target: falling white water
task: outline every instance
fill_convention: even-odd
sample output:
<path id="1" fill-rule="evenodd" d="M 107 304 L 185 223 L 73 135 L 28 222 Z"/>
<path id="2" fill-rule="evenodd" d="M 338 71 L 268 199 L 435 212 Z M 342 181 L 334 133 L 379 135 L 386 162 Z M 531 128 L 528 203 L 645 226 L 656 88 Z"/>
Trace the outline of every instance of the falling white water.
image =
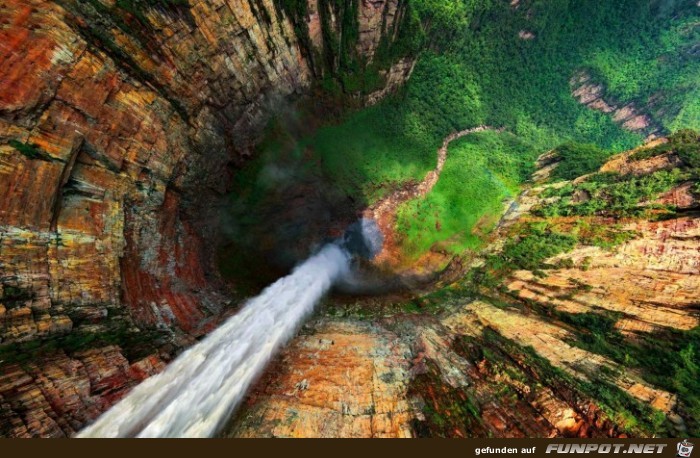
<path id="1" fill-rule="evenodd" d="M 252 382 L 257 378 L 277 349 L 294 335 L 299 326 L 311 313 L 316 303 L 349 268 L 349 256 L 344 249 L 332 244 L 325 247 L 294 270 L 292 274 L 279 280 L 247 303 L 243 309 L 202 341 L 183 353 L 161 373 L 144 381 L 94 423 L 80 432 L 77 437 L 211 437 L 226 422 Z"/>

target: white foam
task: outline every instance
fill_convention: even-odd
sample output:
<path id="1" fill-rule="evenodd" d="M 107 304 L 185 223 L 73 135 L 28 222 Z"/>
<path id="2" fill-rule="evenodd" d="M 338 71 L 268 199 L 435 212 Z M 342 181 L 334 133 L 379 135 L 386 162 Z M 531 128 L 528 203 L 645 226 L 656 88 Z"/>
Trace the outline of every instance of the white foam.
<path id="1" fill-rule="evenodd" d="M 332 244 L 325 247 L 294 270 L 292 274 L 277 281 L 247 303 L 244 308 L 203 340 L 183 353 L 161 373 L 144 381 L 91 425 L 82 430 L 76 437 L 209 437 L 215 434 L 229 418 L 251 384 L 260 374 L 277 349 L 291 338 L 301 324 L 312 312 L 318 301 L 349 268 L 349 255 L 341 248 Z"/>

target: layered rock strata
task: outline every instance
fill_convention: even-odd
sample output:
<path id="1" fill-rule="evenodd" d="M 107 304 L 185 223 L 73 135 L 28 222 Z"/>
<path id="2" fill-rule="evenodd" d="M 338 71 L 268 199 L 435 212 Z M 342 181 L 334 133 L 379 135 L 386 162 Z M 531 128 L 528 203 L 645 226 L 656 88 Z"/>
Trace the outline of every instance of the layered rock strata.
<path id="1" fill-rule="evenodd" d="M 422 313 L 378 317 L 373 325 L 358 323 L 356 317 L 338 318 L 336 308 L 322 315 L 293 342 L 248 399 L 247 406 L 228 429 L 229 436 L 264 437 L 314 436 L 331 437 L 346 434 L 356 437 L 427 437 L 620 437 L 649 434 L 636 423 L 652 420 L 663 424 L 667 435 L 687 435 L 693 421 L 683 398 L 674 390 L 652 383 L 646 370 L 629 364 L 579 340 L 597 331 L 582 324 L 587 316 L 612 319 L 610 332 L 619 334 L 618 346 L 653 345 L 698 329 L 697 294 L 700 289 L 700 242 L 697 210 L 699 202 L 693 183 L 679 182 L 652 203 L 673 205 L 677 214 L 663 219 L 628 218 L 614 227 L 636 236 L 608 248 L 579 244 L 571 250 L 544 260 L 542 271 L 514 270 L 502 277 L 499 285 L 465 290 L 462 282 L 451 286 L 452 293 L 441 295 L 442 312 L 437 315 Z M 522 194 L 502 220 L 492 241 L 474 267 L 503 250 L 506 239 L 517 235 L 520 226 L 543 220 L 531 211 L 552 198 L 543 196 L 544 189 L 565 187 L 567 183 L 537 185 Z M 637 150 L 615 156 L 600 170 L 638 177 L 680 165 L 674 152 L 642 160 L 629 159 Z M 543 180 L 557 162 L 551 154 L 540 159 L 536 180 Z M 610 217 L 593 216 L 589 224 L 611 228 Z M 374 371 L 348 370 L 373 364 Z M 361 404 L 363 412 L 345 409 Z M 555 221 L 566 227 L 566 217 Z M 676 369 L 669 363 L 670 375 Z"/>
<path id="2" fill-rule="evenodd" d="M 0 295 L 0 359 L 2 418 L 1 436 L 68 435 L 101 412 L 140 379 L 118 347 L 93 348 L 88 342 L 71 354 L 37 353 L 31 370 L 19 369 L 8 363 L 37 342 L 87 335 L 108 336 L 157 329 L 169 332 L 180 346 L 211 328 L 228 300 L 221 292 L 210 253 L 217 240 L 217 207 L 234 168 L 251 155 L 252 148 L 271 111 L 287 98 L 302 94 L 313 84 L 313 73 L 289 18 L 274 0 L 200 0 L 183 3 L 116 2 L 108 0 L 7 0 L 0 5 Z M 392 2 L 371 2 L 358 13 L 359 48 L 370 60 L 382 33 L 375 18 Z M 109 391 L 97 383 L 101 371 L 111 371 L 113 366 L 124 369 Z M 51 399 L 74 395 L 71 380 L 80 378 L 80 399 L 67 408 Z M 111 356 L 87 364 L 85 351 L 106 352 Z M 51 390 L 44 389 L 46 376 L 56 382 Z"/>
<path id="3" fill-rule="evenodd" d="M 604 86 L 595 82 L 587 72 L 581 70 L 571 78 L 570 83 L 573 97 L 580 103 L 591 109 L 610 115 L 616 123 L 626 130 L 642 134 L 649 140 L 657 137 L 663 132 L 663 128 L 648 114 L 644 112 L 632 103 L 618 103 L 606 95 L 606 90 Z"/>

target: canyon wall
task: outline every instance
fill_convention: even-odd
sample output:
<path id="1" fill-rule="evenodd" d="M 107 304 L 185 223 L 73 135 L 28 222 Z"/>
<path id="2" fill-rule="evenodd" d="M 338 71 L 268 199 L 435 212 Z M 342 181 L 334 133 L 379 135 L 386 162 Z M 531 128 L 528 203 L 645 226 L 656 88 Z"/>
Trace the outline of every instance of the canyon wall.
<path id="1" fill-rule="evenodd" d="M 686 436 L 698 430 L 692 395 L 676 382 L 683 367 L 670 355 L 690 351 L 699 320 L 697 294 L 700 289 L 700 249 L 697 183 L 683 177 L 654 199 L 637 203 L 641 207 L 664 206 L 644 216 L 613 218 L 609 215 L 540 217 L 535 210 L 559 198 L 552 196 L 556 189 L 572 186 L 571 182 L 542 183 L 555 166 L 550 155 L 539 162 L 534 186 L 521 194 L 510 206 L 484 250 L 469 262 L 472 269 L 465 278 L 409 303 L 358 309 L 358 304 L 328 308 L 316 320 L 308 323 L 250 394 L 245 407 L 224 434 L 229 437 L 571 437 Z M 600 169 L 604 173 L 616 172 L 621 178 L 648 177 L 661 171 L 683 171 L 681 158 L 673 151 L 638 161 L 631 156 L 664 143 L 664 138 L 654 143 L 614 157 Z M 528 226 L 554 226 L 558 237 L 576 237 L 568 251 L 547 257 L 532 268 L 518 268 L 518 260 L 510 254 L 522 244 L 531 252 L 547 248 L 526 244 Z M 615 242 L 587 241 L 589 231 L 608 238 L 627 234 Z M 587 177 L 581 177 L 572 183 L 583 183 Z M 671 212 L 660 218 L 655 212 Z"/>
<path id="2" fill-rule="evenodd" d="M 217 235 L 217 208 L 232 174 L 252 153 L 252 148 L 270 113 L 285 100 L 305 94 L 317 78 L 287 12 L 272 0 L 217 0 L 165 1 L 148 6 L 147 2 L 103 0 L 6 0 L 0 6 L 0 294 L 0 436 L 70 435 L 116 400 L 137 381 L 157 370 L 183 346 L 212 327 L 229 301 L 220 291 L 219 281 L 211 263 L 211 250 Z M 401 1 L 363 1 L 358 16 L 358 51 L 370 61 Z M 167 338 L 132 355 L 121 347 L 144 331 L 165 333 Z M 53 342 L 54 350 L 42 351 L 41 341 Z M 303 20 L 314 24 L 313 14 Z"/>

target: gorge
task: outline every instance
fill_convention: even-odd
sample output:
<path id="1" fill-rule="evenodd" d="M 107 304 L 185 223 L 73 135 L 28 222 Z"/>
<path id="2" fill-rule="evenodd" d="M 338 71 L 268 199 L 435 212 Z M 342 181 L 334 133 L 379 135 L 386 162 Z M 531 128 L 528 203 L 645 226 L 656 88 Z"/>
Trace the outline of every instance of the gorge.
<path id="1" fill-rule="evenodd" d="M 85 430 L 77 437 L 209 437 L 216 433 L 238 404 L 249 386 L 262 371 L 274 352 L 291 337 L 304 319 L 308 318 L 316 304 L 338 278 L 347 273 L 349 254 L 341 246 L 327 245 L 318 253 L 301 265 L 289 276 L 279 280 L 249 302 L 241 312 L 232 317 L 204 340 L 184 353 L 161 373 L 150 378 L 131 391 L 125 398 Z"/>
<path id="2" fill-rule="evenodd" d="M 699 430 L 700 178 L 700 4 L 693 0 L 630 0 L 591 2 L 564 0 L 2 0 L 0 10 L 0 437 L 138 436 L 313 437 L 634 437 L 698 435 Z"/>

